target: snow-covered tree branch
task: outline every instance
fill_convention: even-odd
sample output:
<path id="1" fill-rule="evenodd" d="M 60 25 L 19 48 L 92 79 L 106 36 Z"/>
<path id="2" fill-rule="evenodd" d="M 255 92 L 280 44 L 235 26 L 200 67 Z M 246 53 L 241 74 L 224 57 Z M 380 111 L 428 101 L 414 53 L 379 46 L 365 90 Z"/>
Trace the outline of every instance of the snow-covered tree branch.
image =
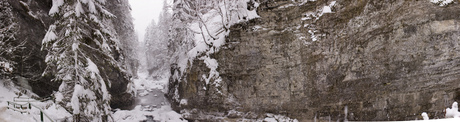
<path id="1" fill-rule="evenodd" d="M 212 86 L 212 88 L 202 88 L 208 90 L 215 90 L 220 94 L 219 88 L 221 79 L 217 71 L 218 65 L 217 61 L 210 56 L 218 51 L 225 43 L 225 38 L 229 33 L 230 26 L 240 22 L 244 22 L 259 17 L 254 8 L 259 6 L 258 4 L 252 0 L 227 0 L 207 1 L 179 0 L 175 0 L 173 7 L 172 29 L 173 33 L 172 39 L 168 47 L 172 53 L 172 63 L 177 64 L 178 71 L 173 71 L 173 79 L 181 79 L 181 76 L 187 67 L 191 67 L 194 61 L 198 60 L 203 62 L 210 70 L 208 74 L 202 76 L 200 80 L 204 81 L 207 87 Z M 170 88 L 169 93 L 177 93 L 177 87 L 175 88 Z M 178 98 L 178 95 L 172 98 Z M 175 101 L 180 101 L 179 98 Z"/>
<path id="2" fill-rule="evenodd" d="M 53 6 L 48 14 L 55 16 L 57 20 L 54 24 L 50 26 L 42 42 L 42 50 L 48 51 L 46 59 L 47 67 L 43 75 L 50 75 L 54 76 L 53 82 L 62 82 L 59 88 L 59 91 L 55 93 L 55 100 L 74 114 L 74 121 L 106 121 L 110 119 L 110 105 L 109 107 L 110 96 L 107 89 L 111 86 L 110 82 L 104 79 L 99 70 L 100 68 L 94 61 L 102 61 L 119 68 L 116 58 L 120 55 L 118 46 L 118 42 L 104 24 L 104 19 L 116 17 L 104 8 L 105 0 L 53 0 Z"/>

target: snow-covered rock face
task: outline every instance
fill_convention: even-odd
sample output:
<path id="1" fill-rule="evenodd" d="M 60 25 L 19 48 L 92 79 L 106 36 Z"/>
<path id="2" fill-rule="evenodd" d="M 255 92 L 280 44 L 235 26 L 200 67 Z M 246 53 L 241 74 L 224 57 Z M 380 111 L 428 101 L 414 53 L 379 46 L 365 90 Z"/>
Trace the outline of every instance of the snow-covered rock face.
<path id="1" fill-rule="evenodd" d="M 14 78 L 19 76 L 26 79 L 32 87 L 33 92 L 41 96 L 49 96 L 52 92 L 52 91 L 57 89 L 58 84 L 49 83 L 49 76 L 41 77 L 42 73 L 46 66 L 44 62 L 45 53 L 41 51 L 41 41 L 46 33 L 49 25 L 52 21 L 47 12 L 52 1 L 50 0 L 32 0 L 28 1 L 10 0 L 4 0 L 0 2 L 0 47 L 0 78 Z M 18 78 L 13 80 L 18 81 Z"/>
<path id="2" fill-rule="evenodd" d="M 111 87 L 108 88 L 109 92 L 112 96 L 110 106 L 113 108 L 123 108 L 127 106 L 134 104 L 134 99 L 132 95 L 127 87 L 132 81 L 129 77 L 133 77 L 137 76 L 137 72 L 138 62 L 136 53 L 135 49 L 137 48 L 137 36 L 134 31 L 134 27 L 130 13 L 131 10 L 129 5 L 128 0 L 98 0 L 101 1 L 105 1 L 105 6 L 109 12 L 113 13 L 117 17 L 110 20 L 109 27 L 113 32 L 119 42 L 119 48 L 121 54 L 116 53 L 112 55 L 119 62 L 123 69 L 119 69 L 115 67 L 113 67 L 108 63 L 104 63 L 103 61 L 95 62 L 97 66 L 103 66 L 101 73 L 106 73 L 108 81 L 111 81 Z"/>
<path id="3" fill-rule="evenodd" d="M 456 53 L 460 47 L 457 39 L 460 35 L 458 31 L 460 19 L 460 5 L 454 2 L 444 6 L 434 4 L 428 0 L 420 1 L 388 1 L 356 0 L 337 0 L 334 5 L 330 6 L 333 1 L 315 1 L 297 2 L 276 0 L 260 3 L 257 13 L 260 17 L 231 27 L 225 43 L 219 51 L 209 56 L 217 61 L 221 87 L 214 88 L 221 90 L 221 94 L 213 89 L 212 85 L 207 85 L 206 79 L 201 76 L 208 76 L 210 71 L 206 63 L 199 59 L 194 60 L 185 71 L 177 84 L 169 84 L 180 90 L 169 94 L 179 94 L 179 97 L 173 99 L 187 99 L 187 104 L 179 107 L 190 109 L 196 108 L 206 111 L 223 111 L 236 109 L 236 111 L 263 113 L 268 112 L 285 114 L 300 121 L 325 120 L 344 120 L 343 107 L 348 106 L 347 120 L 413 120 L 420 117 L 420 112 L 426 111 L 431 118 L 443 118 L 442 111 L 454 101 L 459 98 L 460 92 L 455 92 L 459 85 L 458 81 L 459 73 L 456 69 L 460 68 L 458 64 L 460 55 Z M 209 83 L 213 82 L 217 79 L 211 79 Z M 264 114 L 257 114 L 261 118 Z"/>

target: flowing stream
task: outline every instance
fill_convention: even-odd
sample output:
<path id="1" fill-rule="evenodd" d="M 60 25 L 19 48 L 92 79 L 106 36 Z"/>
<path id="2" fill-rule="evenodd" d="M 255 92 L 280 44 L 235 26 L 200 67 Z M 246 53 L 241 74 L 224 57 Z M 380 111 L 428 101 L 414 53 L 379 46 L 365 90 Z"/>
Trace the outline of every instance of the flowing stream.
<path id="1" fill-rule="evenodd" d="M 138 121 L 147 122 L 174 122 L 187 121 L 183 119 L 181 115 L 176 112 L 172 110 L 170 104 L 164 95 L 165 94 L 164 90 L 167 86 L 168 80 L 167 78 L 161 79 L 155 79 L 149 76 L 147 72 L 139 72 L 139 78 L 133 80 L 137 92 L 136 94 L 135 103 L 130 109 L 126 110 L 121 110 L 117 111 L 114 115 L 115 121 L 126 122 Z"/>
<path id="2" fill-rule="evenodd" d="M 138 96 L 137 96 L 135 101 L 136 105 L 141 105 L 143 110 L 151 111 L 152 110 L 155 108 L 159 108 L 162 106 L 169 105 L 169 103 L 165 97 L 163 92 L 159 89 L 150 89 L 146 90 L 138 90 Z"/>

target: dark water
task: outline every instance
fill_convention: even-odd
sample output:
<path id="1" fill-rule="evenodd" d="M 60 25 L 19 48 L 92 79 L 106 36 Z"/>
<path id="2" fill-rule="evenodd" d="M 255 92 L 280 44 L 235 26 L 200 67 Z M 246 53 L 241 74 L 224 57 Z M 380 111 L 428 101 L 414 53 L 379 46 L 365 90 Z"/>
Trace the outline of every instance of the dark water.
<path id="1" fill-rule="evenodd" d="M 144 92 L 144 90 L 138 90 L 138 95 L 135 100 L 135 106 L 140 105 L 143 107 L 141 107 L 142 109 L 147 111 L 151 110 L 155 108 L 161 108 L 159 107 L 166 105 L 170 105 L 165 97 L 163 92 L 159 89 L 152 89 L 151 91 L 149 90 L 148 94 L 144 96 L 140 96 L 139 94 Z"/>
<path id="2" fill-rule="evenodd" d="M 154 89 L 150 90 L 147 91 L 149 91 L 147 95 L 143 96 L 138 95 L 142 93 L 146 90 L 138 90 L 137 93 L 134 104 L 130 106 L 127 106 L 120 109 L 122 110 L 133 110 L 136 106 L 141 105 L 142 110 L 146 110 L 148 111 L 154 108 L 160 108 L 160 107 L 165 105 L 169 105 L 169 103 L 165 97 L 164 95 L 166 95 L 159 89 Z"/>

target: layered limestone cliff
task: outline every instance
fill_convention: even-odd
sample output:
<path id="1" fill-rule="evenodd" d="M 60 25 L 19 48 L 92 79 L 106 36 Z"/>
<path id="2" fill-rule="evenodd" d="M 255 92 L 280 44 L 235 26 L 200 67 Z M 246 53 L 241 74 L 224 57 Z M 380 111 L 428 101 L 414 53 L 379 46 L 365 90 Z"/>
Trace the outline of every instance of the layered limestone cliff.
<path id="1" fill-rule="evenodd" d="M 335 1 L 312 1 L 302 4 L 296 2 L 280 0 L 260 1 L 257 12 L 262 17 L 232 26 L 224 47 L 212 56 L 219 64 L 217 69 L 222 79 L 219 86 L 206 85 L 202 76 L 210 72 L 205 63 L 197 59 L 187 68 L 182 77 L 170 81 L 170 88 L 178 87 L 177 97 L 185 102 L 175 104 L 176 110 L 183 109 L 190 110 L 189 119 L 210 119 L 199 114 L 203 112 L 218 113 L 214 116 L 225 116 L 229 118 L 263 118 L 265 113 L 281 114 L 304 121 L 317 119 L 323 120 L 408 120 L 421 119 L 420 113 L 427 112 L 431 118 L 444 118 L 443 110 L 453 102 L 460 100 L 460 32 L 460 5 L 455 2 L 446 6 L 440 6 L 427 0 L 413 1 L 338 0 L 331 7 L 332 12 L 317 12 L 325 6 L 331 5 Z M 172 75 L 177 75 L 177 67 L 172 66 Z M 232 110 L 247 114 L 233 114 Z"/>

